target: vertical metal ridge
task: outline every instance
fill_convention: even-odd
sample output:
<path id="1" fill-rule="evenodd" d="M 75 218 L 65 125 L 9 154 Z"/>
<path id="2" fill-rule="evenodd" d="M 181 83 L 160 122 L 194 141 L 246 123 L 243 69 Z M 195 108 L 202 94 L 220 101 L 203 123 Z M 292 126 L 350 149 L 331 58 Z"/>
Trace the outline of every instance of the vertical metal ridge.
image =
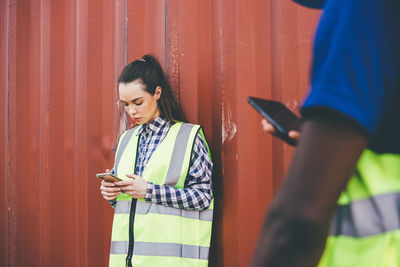
<path id="1" fill-rule="evenodd" d="M 165 4 L 165 15 L 164 19 L 165 27 L 165 34 L 164 32 L 165 44 L 164 50 L 165 54 L 165 69 L 167 73 L 168 71 L 169 80 L 174 97 L 175 96 L 178 103 L 181 103 L 180 84 L 180 77 L 179 60 L 180 56 L 179 45 L 179 29 L 180 25 L 179 14 L 179 1 L 173 0 L 167 0 Z"/>
<path id="2" fill-rule="evenodd" d="M 122 67 L 126 64 L 127 58 L 127 33 L 128 29 L 127 6 L 127 0 L 122 1 L 115 1 L 115 23 L 114 46 L 115 47 L 114 54 L 114 61 L 113 84 L 115 89 L 113 95 L 115 100 L 119 99 L 118 98 L 118 93 L 117 89 L 118 85 L 117 80 L 119 73 L 122 69 Z M 126 129 L 126 115 L 124 110 L 121 106 L 117 109 L 115 109 L 114 116 L 113 124 L 116 129 L 113 133 L 115 134 L 114 139 L 117 140 L 113 143 L 116 151 L 118 136 L 122 134 Z"/>
<path id="3" fill-rule="evenodd" d="M 282 11 L 282 7 L 283 3 L 280 1 L 271 1 L 270 4 L 271 17 L 270 21 L 271 31 L 270 39 L 271 45 L 271 56 L 270 63 L 272 67 L 271 70 L 271 95 L 272 99 L 278 100 L 282 99 L 282 70 L 283 66 L 282 57 L 282 38 L 280 34 L 282 31 L 281 27 Z M 275 157 L 272 157 L 273 175 L 272 179 L 274 190 L 277 191 L 279 187 L 280 182 L 284 174 L 283 171 L 284 164 L 283 163 L 284 158 L 283 145 L 281 141 L 273 139 L 272 144 L 272 150 Z"/>
<path id="4" fill-rule="evenodd" d="M 16 248 L 17 244 L 16 239 L 16 234 L 17 230 L 16 225 L 17 220 L 16 207 L 16 191 L 14 177 L 15 177 L 16 161 L 16 123 L 14 117 L 16 112 L 15 107 L 16 76 L 15 72 L 16 68 L 16 56 L 17 32 L 16 28 L 17 12 L 17 5 L 16 0 L 9 0 L 7 3 L 8 16 L 7 23 L 7 43 L 8 47 L 7 52 L 7 82 L 8 80 L 7 93 L 7 134 L 6 146 L 7 162 L 6 170 L 8 205 L 7 210 L 8 222 L 7 227 L 8 225 L 8 266 L 16 266 L 17 260 L 17 253 Z"/>
<path id="5" fill-rule="evenodd" d="M 167 28 L 168 22 L 168 6 L 169 0 L 165 0 L 164 18 L 164 38 L 165 42 L 164 51 L 164 55 L 165 69 L 167 70 L 169 66 L 168 57 L 168 48 L 169 44 L 168 39 L 168 26 Z"/>
<path id="6" fill-rule="evenodd" d="M 76 149 L 74 166 L 75 176 L 74 183 L 76 188 L 74 202 L 74 207 L 82 207 L 76 210 L 75 216 L 76 238 L 76 246 L 74 252 L 77 258 L 76 262 L 87 267 L 88 234 L 88 202 L 86 194 L 88 186 L 87 179 L 81 179 L 87 176 L 87 116 L 87 102 L 88 80 L 88 0 L 76 0 L 76 4 L 75 55 L 76 72 L 74 74 L 75 85 L 74 92 L 75 107 L 74 118 L 74 141 Z"/>
<path id="7" fill-rule="evenodd" d="M 40 239 L 39 244 L 41 251 L 39 262 L 41 266 L 49 266 L 49 257 L 50 250 L 49 246 L 50 233 L 48 232 L 49 226 L 49 221 L 50 213 L 48 203 L 49 191 L 45 189 L 49 187 L 49 177 L 51 176 L 49 167 L 50 155 L 49 146 L 47 143 L 50 137 L 50 26 L 50 2 L 47 0 L 43 0 L 40 4 L 40 74 L 39 103 L 39 123 L 38 132 L 39 138 L 38 143 L 41 148 L 38 161 L 39 167 L 39 172 L 38 172 L 40 188 L 39 193 L 42 196 L 39 200 L 39 209 L 41 226 L 39 230 L 40 234 Z"/>
<path id="8" fill-rule="evenodd" d="M 127 37 L 128 19 L 128 14 L 127 16 L 128 8 L 128 4 L 127 0 L 124 0 L 124 34 L 123 48 L 124 54 L 124 65 L 128 64 L 127 63 Z"/>
<path id="9" fill-rule="evenodd" d="M 8 190 L 9 185 L 8 172 L 8 155 L 7 151 L 8 123 L 9 106 L 8 108 L 9 96 L 9 85 L 10 81 L 9 64 L 9 59 L 10 49 L 9 40 L 10 36 L 9 31 L 9 5 L 8 1 L 0 1 L 0 35 L 1 33 L 0 42 L 0 57 L 5 60 L 0 62 L 0 87 L 4 87 L 4 92 L 2 89 L 0 92 L 1 107 L 0 112 L 0 122 L 3 126 L 0 132 L 0 150 L 2 160 L 0 162 L 1 174 L 3 178 L 0 183 L 1 193 L 0 219 L 2 220 L 0 223 L 0 234 L 4 237 L 0 243 L 0 248 L 3 248 L 0 252 L 0 265 L 8 266 L 9 242 L 9 235 L 8 231 L 9 227 L 8 222 L 9 218 L 8 209 L 9 205 Z"/>

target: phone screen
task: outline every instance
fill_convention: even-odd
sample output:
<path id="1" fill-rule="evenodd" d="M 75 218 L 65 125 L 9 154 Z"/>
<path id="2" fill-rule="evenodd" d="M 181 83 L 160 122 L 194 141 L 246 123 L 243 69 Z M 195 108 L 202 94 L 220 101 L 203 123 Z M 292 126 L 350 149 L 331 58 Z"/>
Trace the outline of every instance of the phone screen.
<path id="1" fill-rule="evenodd" d="M 100 174 L 96 174 L 96 178 L 97 177 L 104 180 L 108 182 L 116 182 L 121 181 L 123 180 L 110 173 L 98 173 Z"/>

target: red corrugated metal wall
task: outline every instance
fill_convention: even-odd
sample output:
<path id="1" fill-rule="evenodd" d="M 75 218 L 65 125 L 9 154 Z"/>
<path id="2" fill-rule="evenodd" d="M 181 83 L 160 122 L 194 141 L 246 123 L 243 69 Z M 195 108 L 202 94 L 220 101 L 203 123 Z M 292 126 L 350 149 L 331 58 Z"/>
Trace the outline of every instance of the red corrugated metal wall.
<path id="1" fill-rule="evenodd" d="M 112 166 L 115 145 L 120 129 L 125 128 L 124 119 L 115 105 L 117 98 L 116 77 L 124 64 L 148 52 L 156 55 L 165 67 L 178 96 L 190 121 L 202 124 L 212 149 L 215 167 L 216 220 L 213 237 L 212 266 L 248 266 L 250 261 L 264 213 L 279 185 L 293 149 L 261 132 L 260 117 L 246 103 L 247 96 L 251 95 L 280 100 L 293 109 L 297 109 L 307 88 L 311 41 L 318 13 L 295 5 L 289 1 L 257 0 L 203 0 L 199 1 L 159 0 L 77 0 L 73 1 L 29 0 L 0 0 L 0 94 L 1 98 L 0 123 L 0 169 L 2 178 L 0 182 L 0 266 L 107 266 L 112 210 L 99 194 L 99 183 L 94 174 Z"/>

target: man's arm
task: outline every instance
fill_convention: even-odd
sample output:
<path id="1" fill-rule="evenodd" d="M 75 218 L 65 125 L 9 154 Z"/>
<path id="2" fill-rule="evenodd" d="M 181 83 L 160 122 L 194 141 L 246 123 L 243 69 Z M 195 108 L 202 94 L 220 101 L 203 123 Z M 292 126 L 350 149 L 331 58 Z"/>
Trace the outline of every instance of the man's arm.
<path id="1" fill-rule="evenodd" d="M 367 138 L 364 132 L 358 126 L 339 115 L 323 114 L 308 120 L 303 125 L 298 147 L 296 151 L 286 178 L 270 207 L 262 229 L 257 249 L 253 261 L 253 266 L 308 266 L 317 266 L 324 248 L 330 222 L 336 206 L 336 202 L 348 181 L 360 155 L 366 146 Z"/>

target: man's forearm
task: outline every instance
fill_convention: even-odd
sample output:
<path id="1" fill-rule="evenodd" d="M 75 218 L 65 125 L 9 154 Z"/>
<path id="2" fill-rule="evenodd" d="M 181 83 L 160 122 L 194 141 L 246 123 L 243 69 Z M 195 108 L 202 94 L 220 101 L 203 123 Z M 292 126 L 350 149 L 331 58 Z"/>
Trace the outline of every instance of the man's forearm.
<path id="1" fill-rule="evenodd" d="M 328 226 L 324 225 L 319 225 L 300 216 L 291 216 L 278 207 L 271 207 L 264 225 L 254 259 L 253 266 L 277 266 L 281 267 L 306 266 L 316 266 L 322 253 L 324 247 L 327 234 Z"/>
<path id="2" fill-rule="evenodd" d="M 366 144 L 367 139 L 363 133 L 357 128 L 340 119 L 330 118 L 331 120 L 321 119 L 311 120 L 304 123 L 299 144 L 296 151 L 287 176 L 271 206 L 260 237 L 254 260 L 254 266 L 316 266 L 321 255 L 324 247 L 330 221 L 336 206 L 336 202 L 347 183 L 354 167 Z"/>

